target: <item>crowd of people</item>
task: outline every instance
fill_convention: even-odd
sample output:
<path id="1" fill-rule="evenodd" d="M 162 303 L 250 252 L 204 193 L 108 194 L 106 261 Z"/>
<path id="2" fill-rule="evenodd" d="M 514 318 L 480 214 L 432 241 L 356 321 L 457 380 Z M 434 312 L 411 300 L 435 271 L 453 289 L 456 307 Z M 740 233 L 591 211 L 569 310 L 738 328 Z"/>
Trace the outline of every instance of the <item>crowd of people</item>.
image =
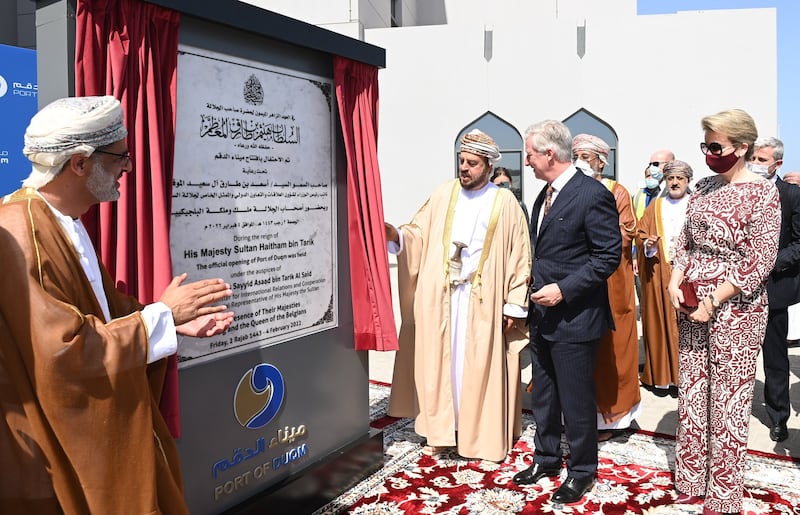
<path id="1" fill-rule="evenodd" d="M 493 169 L 501 153 L 490 136 L 476 130 L 462 138 L 458 178 L 440 187 L 406 226 L 385 225 L 389 251 L 397 255 L 404 331 L 395 366 L 390 415 L 416 418 L 416 431 L 427 439 L 426 453 L 432 456 L 450 449 L 467 458 L 503 461 L 519 433 L 520 351 L 527 345 L 532 357 L 531 404 L 536 426 L 532 464 L 512 477 L 517 485 L 531 485 L 546 477 L 565 477 L 550 501 L 567 505 L 582 500 L 596 479 L 598 443 L 629 431 L 641 410 L 640 387 L 677 392 L 679 420 L 676 443 L 675 486 L 677 503 L 703 504 L 704 514 L 741 512 L 745 457 L 758 354 L 763 351 L 765 378 L 764 393 L 774 442 L 786 439 L 789 413 L 787 336 L 792 333 L 794 307 L 800 302 L 800 188 L 793 184 L 800 174 L 778 176 L 784 145 L 775 138 L 758 138 L 754 120 L 743 110 L 733 109 L 703 117 L 701 151 L 712 174 L 691 186 L 695 171 L 666 148 L 653 152 L 645 168 L 643 185 L 633 192 L 603 174 L 611 148 L 603 139 L 586 133 L 573 136 L 564 124 L 550 119 L 530 126 L 525 133 L 525 162 L 545 184 L 527 215 L 506 188 L 512 177 Z M 637 295 L 644 353 L 640 370 Z M 562 454 L 562 433 L 570 450 Z"/>
<path id="2" fill-rule="evenodd" d="M 496 165 L 502 154 L 492 137 L 476 129 L 461 139 L 458 177 L 438 187 L 407 225 L 384 224 L 388 250 L 397 256 L 401 325 L 389 409 L 390 416 L 415 417 L 415 430 L 427 440 L 422 452 L 434 456 L 450 449 L 465 457 L 502 463 L 522 431 L 521 353 L 527 348 L 532 360 L 531 404 L 536 427 L 533 463 L 513 476 L 515 485 L 532 485 L 546 477 L 565 477 L 550 500 L 561 505 L 579 501 L 594 487 L 598 466 L 598 443 L 630 429 L 641 409 L 640 384 L 653 389 L 677 388 L 678 418 L 674 485 L 678 502 L 703 503 L 705 514 L 741 512 L 745 457 L 758 354 L 764 355 L 764 392 L 772 440 L 785 441 L 790 410 L 787 339 L 800 320 L 791 312 L 800 302 L 800 192 L 791 173 L 778 177 L 784 146 L 777 138 L 758 138 L 755 123 L 745 111 L 734 109 L 703 117 L 701 151 L 712 174 L 689 188 L 695 171 L 667 149 L 654 152 L 645 168 L 643 187 L 632 193 L 603 174 L 611 148 L 604 140 L 588 133 L 574 136 L 560 121 L 544 120 L 525 130 L 525 162 L 545 185 L 528 212 L 512 192 L 513 177 Z M 136 512 L 186 513 L 177 450 L 158 407 L 167 358 L 177 351 L 177 334 L 208 338 L 229 329 L 234 315 L 218 302 L 232 294 L 223 278 L 186 283 L 186 273 L 175 277 L 157 302 L 146 306 L 116 290 L 79 218 L 93 205 L 119 198 L 119 177 L 133 170 L 120 102 L 107 96 L 58 99 L 35 115 L 26 131 L 24 151 L 33 168 L 20 190 L 4 198 L 0 211 L 0 286 L 11 295 L 0 297 L 1 466 L 12 473 L 0 483 L 0 511 L 35 513 L 111 513 L 122 502 Z M 644 355 L 640 374 L 636 292 L 639 297 Z M 562 452 L 562 435 L 570 450 Z"/>

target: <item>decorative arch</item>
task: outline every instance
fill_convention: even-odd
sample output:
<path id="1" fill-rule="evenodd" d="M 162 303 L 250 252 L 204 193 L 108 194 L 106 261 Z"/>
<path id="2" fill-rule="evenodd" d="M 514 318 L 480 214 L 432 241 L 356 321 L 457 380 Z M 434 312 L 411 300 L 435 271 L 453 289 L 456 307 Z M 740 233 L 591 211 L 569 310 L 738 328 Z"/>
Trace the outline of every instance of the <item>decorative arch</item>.
<path id="1" fill-rule="evenodd" d="M 465 126 L 457 135 L 454 145 L 454 175 L 458 177 L 460 144 L 462 136 L 470 131 L 477 128 L 492 137 L 500 148 L 501 159 L 495 166 L 501 166 L 507 169 L 512 177 L 511 190 L 520 201 L 523 197 L 523 183 L 522 179 L 523 163 L 523 150 L 524 146 L 522 136 L 512 125 L 490 111 L 488 111 Z"/>
<path id="2" fill-rule="evenodd" d="M 596 136 L 604 140 L 610 147 L 608 162 L 603 171 L 603 176 L 617 180 L 617 172 L 618 138 L 616 132 L 611 125 L 607 123 L 599 117 L 584 108 L 582 108 L 566 118 L 563 122 L 570 130 L 573 136 L 577 134 L 586 133 Z"/>

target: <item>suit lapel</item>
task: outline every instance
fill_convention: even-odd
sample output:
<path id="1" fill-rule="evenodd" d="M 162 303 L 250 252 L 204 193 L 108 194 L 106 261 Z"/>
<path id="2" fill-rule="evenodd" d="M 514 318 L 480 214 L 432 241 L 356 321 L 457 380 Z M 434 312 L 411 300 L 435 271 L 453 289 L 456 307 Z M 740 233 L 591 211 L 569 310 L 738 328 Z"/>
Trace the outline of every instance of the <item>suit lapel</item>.
<path id="1" fill-rule="evenodd" d="M 542 221 L 537 237 L 541 236 L 552 221 L 560 217 L 563 213 L 567 211 L 567 206 L 574 202 L 579 190 L 580 180 L 589 179 L 578 170 L 557 195 L 551 205 L 547 215 Z"/>

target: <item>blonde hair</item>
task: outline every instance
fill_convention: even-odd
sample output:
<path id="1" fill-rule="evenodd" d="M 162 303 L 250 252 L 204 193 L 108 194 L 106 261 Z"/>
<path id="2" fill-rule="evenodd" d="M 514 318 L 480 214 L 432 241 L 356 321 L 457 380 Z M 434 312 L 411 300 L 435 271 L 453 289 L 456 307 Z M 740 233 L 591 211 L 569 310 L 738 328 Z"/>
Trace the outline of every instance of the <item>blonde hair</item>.
<path id="1" fill-rule="evenodd" d="M 746 111 L 739 109 L 730 109 L 711 115 L 704 117 L 701 121 L 701 126 L 704 131 L 710 131 L 720 133 L 726 135 L 734 145 L 748 144 L 748 149 L 745 155 L 745 160 L 749 161 L 755 149 L 754 144 L 758 136 L 756 126 L 752 117 Z"/>

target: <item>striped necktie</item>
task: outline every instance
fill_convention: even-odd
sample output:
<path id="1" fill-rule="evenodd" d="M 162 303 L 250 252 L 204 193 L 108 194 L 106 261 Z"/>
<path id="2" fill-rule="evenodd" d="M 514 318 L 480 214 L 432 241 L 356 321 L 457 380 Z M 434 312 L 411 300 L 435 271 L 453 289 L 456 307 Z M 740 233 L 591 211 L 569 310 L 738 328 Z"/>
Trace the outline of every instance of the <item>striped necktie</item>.
<path id="1" fill-rule="evenodd" d="M 543 210 L 543 216 L 547 215 L 551 205 L 552 196 L 554 189 L 551 184 L 548 184 L 546 192 L 546 196 L 544 205 Z"/>

